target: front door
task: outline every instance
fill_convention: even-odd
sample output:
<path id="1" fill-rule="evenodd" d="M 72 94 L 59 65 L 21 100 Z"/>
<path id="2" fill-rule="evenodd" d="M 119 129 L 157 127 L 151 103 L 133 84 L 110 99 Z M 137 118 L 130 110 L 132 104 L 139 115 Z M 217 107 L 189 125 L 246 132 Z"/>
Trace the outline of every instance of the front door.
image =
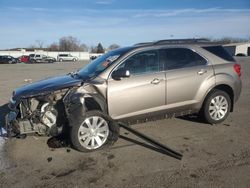
<path id="1" fill-rule="evenodd" d="M 119 119 L 142 114 L 153 111 L 161 106 L 165 105 L 165 73 L 160 71 L 158 56 L 158 51 L 154 50 L 147 51 L 141 52 L 131 56 L 117 67 L 116 69 L 125 69 L 130 71 L 130 77 L 119 80 L 115 80 L 111 78 L 108 81 L 108 107 L 109 113 L 113 119 Z"/>

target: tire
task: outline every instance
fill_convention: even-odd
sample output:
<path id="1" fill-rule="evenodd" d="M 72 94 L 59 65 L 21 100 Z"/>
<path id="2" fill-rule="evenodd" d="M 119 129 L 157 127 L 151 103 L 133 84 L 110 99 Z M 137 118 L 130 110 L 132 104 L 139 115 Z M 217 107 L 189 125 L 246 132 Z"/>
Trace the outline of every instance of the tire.
<path id="1" fill-rule="evenodd" d="M 231 100 L 228 94 L 225 92 L 221 90 L 214 90 L 210 93 L 209 93 L 204 102 L 204 104 L 200 114 L 204 119 L 207 123 L 213 124 L 217 124 L 223 122 L 228 116 L 230 112 L 231 106 Z"/>
<path id="2" fill-rule="evenodd" d="M 64 59 L 59 59 L 59 62 L 62 62 L 63 60 Z"/>
<path id="3" fill-rule="evenodd" d="M 119 134 L 119 126 L 107 115 L 99 111 L 93 110 L 94 111 L 89 111 L 85 112 L 83 116 L 77 116 L 77 118 L 74 118 L 70 123 L 71 128 L 70 133 L 70 139 L 73 147 L 77 150 L 83 152 L 89 152 L 104 148 L 104 147 L 112 145 L 115 141 L 117 141 Z M 97 128 L 95 127 L 98 126 Z"/>
<path id="4" fill-rule="evenodd" d="M 73 61 L 75 62 L 76 60 L 74 57 Z"/>
<path id="5" fill-rule="evenodd" d="M 32 61 L 31 59 L 31 63 L 37 63 L 37 61 L 33 59 Z"/>

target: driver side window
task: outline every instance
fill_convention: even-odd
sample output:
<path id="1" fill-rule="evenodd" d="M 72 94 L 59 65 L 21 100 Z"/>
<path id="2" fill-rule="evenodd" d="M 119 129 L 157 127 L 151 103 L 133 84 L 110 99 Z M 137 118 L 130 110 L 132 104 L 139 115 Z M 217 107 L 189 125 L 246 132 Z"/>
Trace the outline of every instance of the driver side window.
<path id="1" fill-rule="evenodd" d="M 138 75 L 146 73 L 157 72 L 159 71 L 159 66 L 158 55 L 157 51 L 153 50 L 149 51 L 141 52 L 130 57 L 118 67 L 118 69 L 122 69 L 129 70 L 130 74 L 133 75 Z"/>

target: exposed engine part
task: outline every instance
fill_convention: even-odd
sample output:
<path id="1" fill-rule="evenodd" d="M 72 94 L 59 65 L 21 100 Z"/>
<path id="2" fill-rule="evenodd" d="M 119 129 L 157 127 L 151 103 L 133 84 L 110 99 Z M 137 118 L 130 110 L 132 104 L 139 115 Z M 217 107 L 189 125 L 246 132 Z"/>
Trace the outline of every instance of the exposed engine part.
<path id="1" fill-rule="evenodd" d="M 57 114 L 56 110 L 52 107 L 51 107 L 49 103 L 46 103 L 42 105 L 41 110 L 42 117 L 41 118 L 41 122 L 50 128 L 54 125 L 56 124 Z"/>
<path id="2" fill-rule="evenodd" d="M 19 124 L 20 134 L 25 134 L 35 132 L 31 123 L 29 120 L 21 120 L 23 121 L 19 121 L 18 126 Z"/>
<path id="3" fill-rule="evenodd" d="M 30 99 L 30 110 L 33 112 L 36 110 L 39 104 L 39 101 L 34 98 Z"/>
<path id="4" fill-rule="evenodd" d="M 36 133 L 40 135 L 47 135 L 49 130 L 49 128 L 43 124 L 39 123 L 40 124 L 37 124 L 34 126 L 35 130 Z"/>
<path id="5" fill-rule="evenodd" d="M 50 128 L 54 125 L 56 124 L 56 116 L 50 111 L 46 111 L 42 117 L 41 120 L 42 118 L 42 123 L 43 123 L 49 127 Z"/>
<path id="6" fill-rule="evenodd" d="M 61 131 L 61 127 L 59 130 L 56 124 L 57 122 L 57 116 L 58 114 L 52 103 L 48 102 L 40 101 L 36 99 L 30 99 L 29 104 L 30 105 L 27 105 L 27 101 L 20 103 L 21 118 L 18 121 L 19 130 L 20 130 L 18 134 L 21 134 L 36 133 L 40 135 L 48 135 L 58 133 Z"/>
<path id="7" fill-rule="evenodd" d="M 8 131 L 8 135 L 20 136 L 31 133 L 36 133 L 40 135 L 55 136 L 59 135 L 64 131 L 64 127 L 68 124 L 68 120 L 66 118 L 65 105 L 64 107 L 63 99 L 66 94 L 69 90 L 68 88 L 49 93 L 29 98 L 22 98 L 19 103 L 6 117 L 6 127 Z"/>

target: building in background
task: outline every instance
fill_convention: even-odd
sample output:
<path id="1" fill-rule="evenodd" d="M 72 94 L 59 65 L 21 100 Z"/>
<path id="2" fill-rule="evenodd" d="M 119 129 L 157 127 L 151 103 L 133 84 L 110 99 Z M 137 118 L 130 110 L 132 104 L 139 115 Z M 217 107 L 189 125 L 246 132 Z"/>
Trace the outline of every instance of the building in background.
<path id="1" fill-rule="evenodd" d="M 250 56 L 250 42 L 244 42 L 240 43 L 232 43 L 223 45 L 224 47 L 231 55 L 236 56 Z"/>

